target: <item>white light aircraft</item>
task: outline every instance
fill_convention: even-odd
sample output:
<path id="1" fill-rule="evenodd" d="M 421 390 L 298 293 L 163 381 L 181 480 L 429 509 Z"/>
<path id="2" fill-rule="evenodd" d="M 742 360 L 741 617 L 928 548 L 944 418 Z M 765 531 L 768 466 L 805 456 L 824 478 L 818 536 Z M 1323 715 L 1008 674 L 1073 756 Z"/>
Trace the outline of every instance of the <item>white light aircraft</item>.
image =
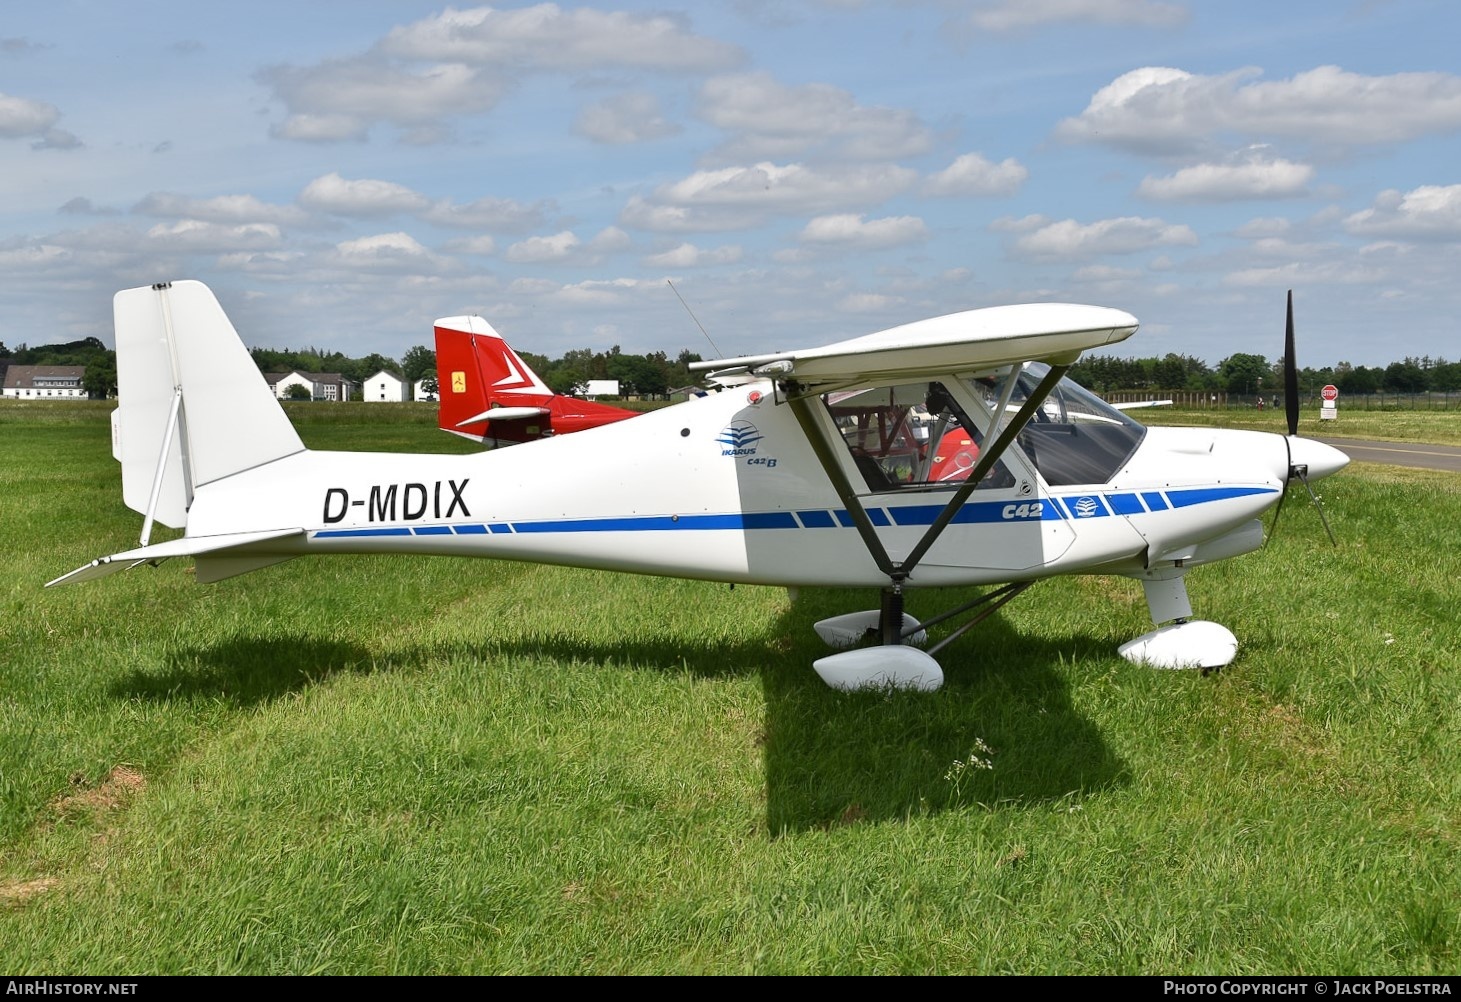
<path id="1" fill-rule="evenodd" d="M 193 557 L 197 582 L 215 582 L 304 555 L 406 553 L 510 559 L 736 583 L 878 589 L 880 608 L 823 619 L 814 629 L 835 652 L 815 661 L 816 672 L 832 687 L 938 689 L 945 676 L 934 654 L 1039 579 L 1066 574 L 1122 575 L 1142 582 L 1155 629 L 1120 646 L 1129 661 L 1160 667 L 1220 668 L 1234 658 L 1238 642 L 1225 626 L 1193 618 L 1183 578 L 1192 568 L 1258 549 L 1265 538 L 1261 515 L 1280 504 L 1289 485 L 1334 474 L 1348 462 L 1343 452 L 1297 435 L 1296 375 L 1291 375 L 1289 434 L 1144 426 L 1062 376 L 1083 351 L 1119 343 L 1137 331 L 1137 319 L 1115 308 L 1052 303 L 992 307 L 937 317 L 822 347 L 698 363 L 722 389 L 624 421 L 519 446 L 462 456 L 312 451 L 305 448 L 213 294 L 194 280 L 121 291 L 114 300 L 120 396 L 114 429 L 126 504 L 143 515 L 140 546 L 92 562 L 49 583 L 80 582 L 173 557 Z M 920 622 L 904 610 L 905 598 L 944 586 L 994 585 L 975 601 Z M 969 619 L 934 644 L 928 628 L 966 614 Z M 180 538 L 150 543 L 157 522 L 185 531 Z M 1285 370 L 1294 374 L 1291 296 Z"/>

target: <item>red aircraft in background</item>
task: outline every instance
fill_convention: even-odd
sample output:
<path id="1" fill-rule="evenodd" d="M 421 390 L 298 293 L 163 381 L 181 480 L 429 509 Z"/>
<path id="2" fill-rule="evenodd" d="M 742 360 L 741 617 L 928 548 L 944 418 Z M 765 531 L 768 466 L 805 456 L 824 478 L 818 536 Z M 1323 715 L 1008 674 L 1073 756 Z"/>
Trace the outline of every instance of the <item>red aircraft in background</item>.
<path id="1" fill-rule="evenodd" d="M 462 316 L 438 320 L 434 326 L 439 391 L 439 428 L 492 448 L 578 431 L 636 416 L 639 412 L 554 393 L 488 323 L 479 316 Z"/>

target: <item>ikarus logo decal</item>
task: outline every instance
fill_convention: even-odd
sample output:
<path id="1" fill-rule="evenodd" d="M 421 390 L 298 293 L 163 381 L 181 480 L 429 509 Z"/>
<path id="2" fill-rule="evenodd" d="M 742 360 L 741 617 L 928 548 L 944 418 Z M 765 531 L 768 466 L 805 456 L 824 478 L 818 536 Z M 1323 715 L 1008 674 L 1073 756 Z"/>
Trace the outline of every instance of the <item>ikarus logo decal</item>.
<path id="1" fill-rule="evenodd" d="M 723 445 L 722 456 L 748 456 L 756 454 L 755 443 L 761 440 L 763 436 L 755 426 L 747 421 L 737 421 L 725 427 L 715 441 Z"/>
<path id="2" fill-rule="evenodd" d="M 1098 499 L 1092 496 L 1084 496 L 1073 499 L 1066 499 L 1066 504 L 1071 513 L 1077 518 L 1087 518 L 1107 514 Z"/>
<path id="3" fill-rule="evenodd" d="M 764 438 L 755 425 L 748 421 L 740 420 L 727 425 L 714 440 L 721 446 L 721 455 L 726 457 L 745 458 L 747 465 L 757 466 L 774 467 L 778 461 L 773 458 L 758 456 L 758 443 Z"/>

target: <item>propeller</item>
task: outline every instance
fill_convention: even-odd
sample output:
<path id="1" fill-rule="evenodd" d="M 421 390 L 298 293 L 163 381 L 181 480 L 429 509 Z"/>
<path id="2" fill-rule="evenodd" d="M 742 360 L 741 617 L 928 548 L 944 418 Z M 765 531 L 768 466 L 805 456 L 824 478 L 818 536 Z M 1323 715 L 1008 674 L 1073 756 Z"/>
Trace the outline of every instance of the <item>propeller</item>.
<path id="1" fill-rule="evenodd" d="M 1295 479 L 1302 483 L 1318 512 L 1332 545 L 1337 546 L 1337 541 L 1324 513 L 1323 509 L 1308 480 L 1308 464 L 1293 462 L 1293 440 L 1298 436 L 1299 416 L 1299 394 L 1297 365 L 1296 361 L 1293 304 L 1293 292 L 1288 290 L 1284 359 L 1283 364 L 1285 411 L 1287 430 L 1285 441 L 1289 457 L 1288 472 L 1269 532 L 1269 539 L 1273 536 L 1290 486 Z"/>

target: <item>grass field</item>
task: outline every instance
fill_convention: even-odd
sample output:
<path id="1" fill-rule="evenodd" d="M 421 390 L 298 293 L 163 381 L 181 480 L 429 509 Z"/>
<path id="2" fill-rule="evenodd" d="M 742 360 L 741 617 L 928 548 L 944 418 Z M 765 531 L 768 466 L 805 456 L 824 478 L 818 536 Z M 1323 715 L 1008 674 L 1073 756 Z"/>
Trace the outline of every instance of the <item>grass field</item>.
<path id="1" fill-rule="evenodd" d="M 1237 659 L 1220 673 L 1161 672 L 1127 664 L 1115 647 L 1150 627 L 1140 585 L 1118 577 L 1044 581 L 939 655 L 948 679 L 936 694 L 837 694 L 814 675 L 816 618 L 876 604 L 871 593 L 738 587 L 477 560 L 391 557 L 306 558 L 214 585 L 194 585 L 185 560 L 48 591 L 44 581 L 135 542 L 141 517 L 123 507 L 103 404 L 0 406 L 0 554 L 5 600 L 0 656 L 0 966 L 13 975 L 284 974 L 1455 974 L 1461 961 L 1461 658 L 1456 648 L 1461 484 L 1454 475 L 1356 463 L 1320 485 L 1336 548 L 1311 507 L 1294 498 L 1268 547 L 1189 576 L 1196 615 L 1227 624 L 1241 641 Z M 298 405 L 289 412 L 311 447 L 469 452 L 471 445 L 436 431 L 431 408 Z M 959 599 L 948 593 L 909 606 L 923 616 Z M 1425 440 L 1457 443 L 1457 428 L 1426 425 Z"/>

